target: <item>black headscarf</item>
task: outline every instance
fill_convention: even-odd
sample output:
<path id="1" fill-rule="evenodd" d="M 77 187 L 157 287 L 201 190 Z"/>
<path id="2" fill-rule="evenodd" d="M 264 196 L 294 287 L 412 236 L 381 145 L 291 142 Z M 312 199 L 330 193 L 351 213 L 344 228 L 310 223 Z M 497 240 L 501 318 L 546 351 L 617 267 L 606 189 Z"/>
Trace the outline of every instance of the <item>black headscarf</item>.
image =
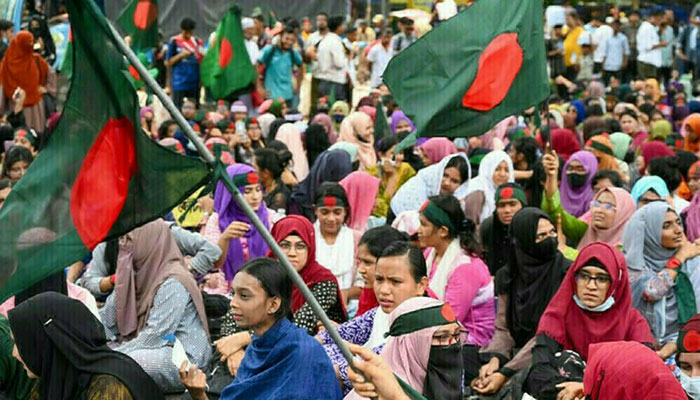
<path id="1" fill-rule="evenodd" d="M 273 121 L 270 125 L 268 133 L 266 140 L 271 141 L 275 140 L 277 132 L 282 125 L 290 122 L 282 118 L 278 118 L 274 120 Z"/>
<path id="2" fill-rule="evenodd" d="M 557 249 L 556 238 L 549 238 L 542 242 L 536 244 L 537 229 L 540 219 L 552 221 L 548 215 L 538 208 L 525 207 L 515 215 L 510 225 L 511 249 L 510 261 L 506 267 L 499 270 L 496 277 L 497 293 L 508 295 L 508 300 L 506 314 L 508 328 L 517 348 L 524 346 L 529 339 L 533 337 L 537 329 L 540 318 L 552 297 L 557 291 L 571 263 Z"/>
<path id="3" fill-rule="evenodd" d="M 64 271 L 62 270 L 47 277 L 19 293 L 15 295 L 15 307 L 38 294 L 46 292 L 54 292 L 66 295 L 68 295 L 66 277 Z"/>
<path id="4" fill-rule="evenodd" d="M 34 36 L 36 38 L 40 37 L 44 44 L 44 48 L 41 55 L 42 55 L 49 65 L 52 65 L 56 58 L 56 48 L 46 19 L 40 15 L 34 15 L 29 19 L 28 29 Z M 31 30 L 31 24 L 35 19 L 38 23 L 39 27 Z"/>
<path id="5" fill-rule="evenodd" d="M 82 303 L 55 292 L 46 292 L 29 299 L 9 312 L 8 317 L 17 348 L 26 366 L 39 377 L 39 399 L 44 400 L 72 400 L 78 398 L 89 386 L 92 376 L 98 374 L 110 375 L 118 379 L 129 389 L 134 400 L 164 399 L 163 394 L 153 381 L 136 362 L 126 355 L 112 350 L 108 347 L 103 326 Z"/>
<path id="6" fill-rule="evenodd" d="M 305 132 L 305 145 L 308 162 L 308 165 L 312 166 L 318 156 L 330 147 L 329 139 L 324 127 L 318 124 L 310 124 Z"/>

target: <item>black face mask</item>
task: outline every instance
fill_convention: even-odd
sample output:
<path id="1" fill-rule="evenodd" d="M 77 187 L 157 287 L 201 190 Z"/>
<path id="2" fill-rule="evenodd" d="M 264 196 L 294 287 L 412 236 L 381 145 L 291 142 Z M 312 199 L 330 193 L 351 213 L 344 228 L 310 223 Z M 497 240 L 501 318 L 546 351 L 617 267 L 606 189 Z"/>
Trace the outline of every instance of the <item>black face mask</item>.
<path id="1" fill-rule="evenodd" d="M 338 123 L 342 122 L 345 117 L 341 114 L 334 114 L 332 117 L 335 122 Z"/>
<path id="2" fill-rule="evenodd" d="M 455 343 L 448 346 L 432 346 L 430 352 L 423 391 L 423 395 L 430 400 L 462 400 L 463 396 L 462 391 L 463 368 L 462 349 L 461 343 Z"/>
<path id="3" fill-rule="evenodd" d="M 530 253 L 535 257 L 540 260 L 548 260 L 552 258 L 557 250 L 558 244 L 557 238 L 549 237 L 541 242 L 536 243 Z"/>
<path id="4" fill-rule="evenodd" d="M 568 182 L 571 187 L 575 188 L 579 188 L 583 186 L 586 182 L 587 178 L 587 174 L 567 173 L 566 177 Z"/>

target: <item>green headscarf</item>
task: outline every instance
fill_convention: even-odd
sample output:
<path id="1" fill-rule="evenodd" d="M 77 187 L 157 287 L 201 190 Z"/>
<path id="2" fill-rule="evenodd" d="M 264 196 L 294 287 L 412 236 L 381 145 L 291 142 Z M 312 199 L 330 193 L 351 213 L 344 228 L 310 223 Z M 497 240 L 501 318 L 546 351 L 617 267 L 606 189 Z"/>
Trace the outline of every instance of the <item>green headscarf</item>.
<path id="1" fill-rule="evenodd" d="M 632 141 L 632 137 L 627 134 L 619 132 L 617 132 L 610 135 L 610 140 L 613 145 L 613 152 L 616 158 L 620 160 L 624 161 L 626 155 L 630 145 Z"/>
<path id="2" fill-rule="evenodd" d="M 667 138 L 673 131 L 673 126 L 669 121 L 665 120 L 660 120 L 653 122 L 650 132 L 650 140 L 660 140 L 665 142 Z"/>

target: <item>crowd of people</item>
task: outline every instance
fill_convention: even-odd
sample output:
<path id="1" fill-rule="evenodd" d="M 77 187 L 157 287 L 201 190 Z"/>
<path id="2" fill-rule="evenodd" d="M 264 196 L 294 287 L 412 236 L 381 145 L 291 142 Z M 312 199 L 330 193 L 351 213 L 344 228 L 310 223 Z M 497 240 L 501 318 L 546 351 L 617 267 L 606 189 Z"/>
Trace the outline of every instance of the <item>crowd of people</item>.
<path id="1" fill-rule="evenodd" d="M 396 146 L 417 128 L 381 81 L 390 59 L 458 11 L 452 0 L 435 1 L 432 24 L 423 26 L 405 17 L 391 21 L 380 15 L 348 24 L 345 17 L 317 14 L 315 20 L 286 18 L 271 24 L 259 9 L 241 19 L 247 53 L 258 74 L 254 87 L 227 99 L 213 99 L 200 83 L 199 66 L 209 41 L 198 38 L 196 22 L 185 17 L 179 34 L 141 57 L 212 153 L 295 268 L 356 358 L 349 363 L 265 240 L 222 182 L 209 194 L 196 193 L 161 218 L 98 245 L 91 254 L 7 300 L 0 309 L 0 399 L 361 399 L 536 399 L 541 400 L 700 399 L 700 93 L 698 86 L 700 7 L 692 13 L 688 24 L 678 24 L 670 10 L 654 9 L 642 14 L 609 9 L 583 14 L 561 5 L 546 10 L 544 23 L 551 95 L 541 104 L 507 118 L 481 136 L 465 138 L 427 137 L 399 152 Z M 46 144 L 60 115 L 57 98 L 60 76 L 52 67 L 56 52 L 44 17 L 35 11 L 16 34 L 12 22 L 0 21 L 0 131 L 2 159 L 0 207 Z M 140 103 L 141 133 L 182 157 L 198 157 L 195 147 L 149 88 L 134 80 Z"/>

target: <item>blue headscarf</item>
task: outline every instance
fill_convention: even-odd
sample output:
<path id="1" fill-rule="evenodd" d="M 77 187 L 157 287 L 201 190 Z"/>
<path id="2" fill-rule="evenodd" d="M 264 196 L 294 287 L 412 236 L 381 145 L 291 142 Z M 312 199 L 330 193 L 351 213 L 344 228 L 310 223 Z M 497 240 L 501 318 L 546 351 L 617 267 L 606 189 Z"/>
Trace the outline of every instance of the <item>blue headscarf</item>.
<path id="1" fill-rule="evenodd" d="M 343 150 L 327 150 L 319 155 L 315 161 L 307 177 L 301 181 L 291 196 L 292 204 L 290 208 L 290 214 L 297 214 L 305 216 L 311 221 L 315 221 L 315 217 L 313 208 L 313 204 L 316 193 L 320 185 L 325 182 L 338 182 L 352 172 L 352 164 L 349 153 Z"/>
<path id="2" fill-rule="evenodd" d="M 575 100 L 570 103 L 570 105 L 575 107 L 577 111 L 577 115 L 575 123 L 577 125 L 583 122 L 586 118 L 586 110 L 585 106 L 583 102 L 579 100 Z"/>
<path id="3" fill-rule="evenodd" d="M 331 362 L 320 344 L 304 330 L 297 327 L 284 317 L 260 337 L 254 336 L 246 351 L 235 380 L 221 392 L 220 400 L 249 399 L 282 399 L 295 400 L 318 399 L 341 400 L 343 396 Z"/>
<path id="4" fill-rule="evenodd" d="M 662 198 L 660 199 L 664 199 L 670 194 L 666 184 L 660 177 L 656 176 L 645 176 L 638 180 L 632 188 L 631 195 L 636 205 L 643 194 L 652 189 Z"/>

